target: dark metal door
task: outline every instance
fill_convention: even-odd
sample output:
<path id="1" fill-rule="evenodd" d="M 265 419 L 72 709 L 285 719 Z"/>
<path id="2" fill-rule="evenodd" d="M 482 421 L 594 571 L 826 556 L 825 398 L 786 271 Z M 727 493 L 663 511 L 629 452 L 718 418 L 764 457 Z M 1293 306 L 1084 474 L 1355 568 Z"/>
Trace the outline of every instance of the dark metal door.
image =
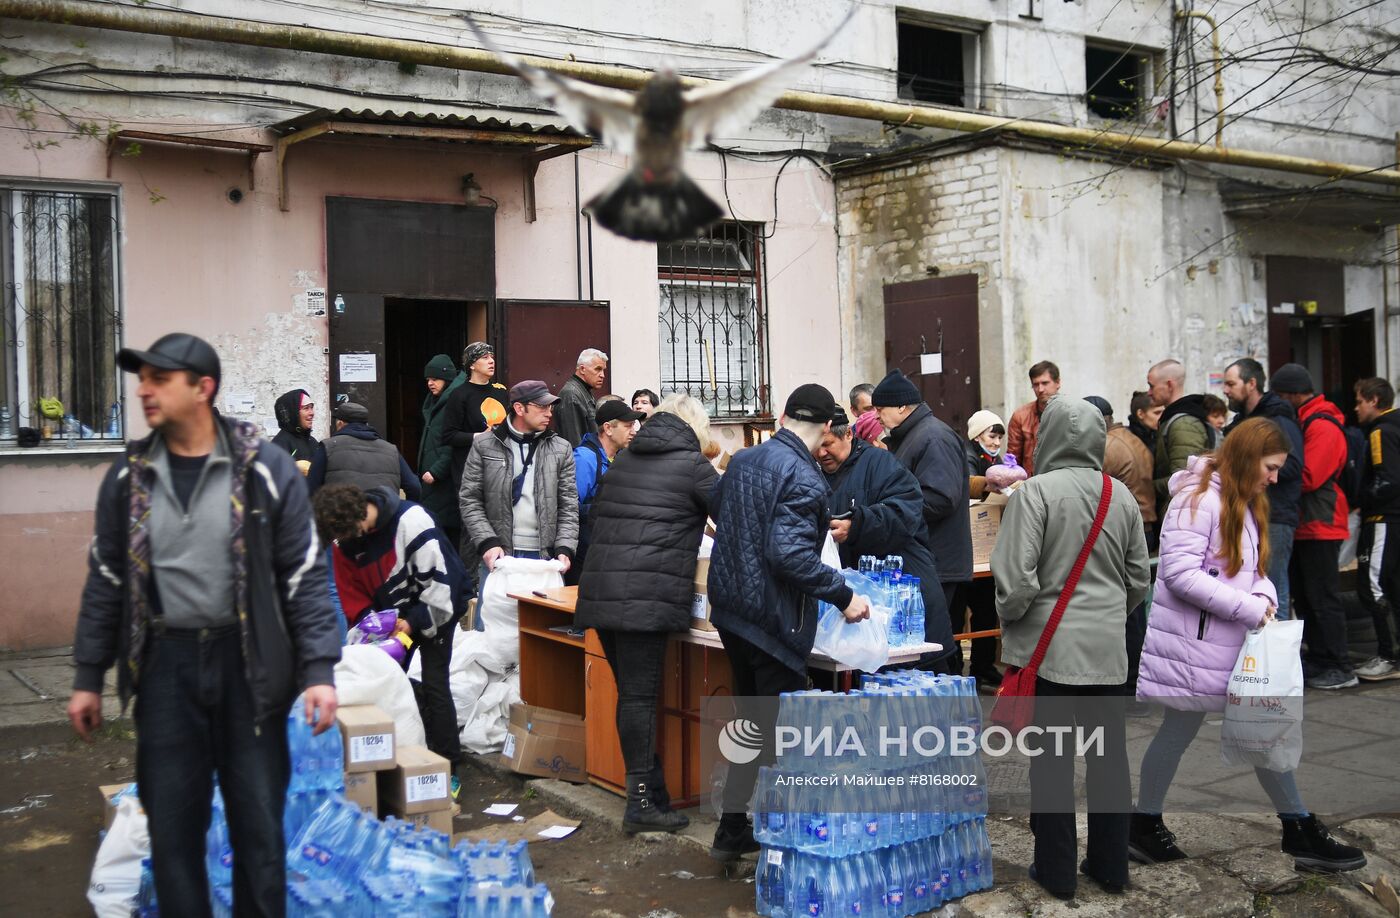
<path id="1" fill-rule="evenodd" d="M 342 402 L 349 401 L 365 405 L 368 410 L 371 425 L 381 432 L 386 430 L 387 387 L 384 340 L 385 298 L 381 295 L 358 293 L 331 295 L 335 301 L 330 308 L 330 378 L 331 409 Z"/>
<path id="2" fill-rule="evenodd" d="M 595 348 L 610 354 L 610 305 L 607 301 L 527 300 L 500 300 L 497 305 L 492 339 L 497 348 L 498 364 L 497 379 L 509 385 L 527 379 L 542 379 L 555 393 L 574 372 L 580 352 L 586 348 Z M 595 392 L 595 396 L 610 393 L 617 362 L 611 361 L 604 391 Z M 621 393 L 625 399 L 629 393 Z"/>
<path id="3" fill-rule="evenodd" d="M 920 387 L 924 398 L 937 416 L 958 431 L 963 431 L 970 416 L 981 407 L 977 299 L 978 276 L 969 274 L 887 285 L 884 289 L 885 321 L 885 357 L 887 369 L 900 369 Z M 942 373 L 921 373 L 921 354 L 942 354 Z"/>

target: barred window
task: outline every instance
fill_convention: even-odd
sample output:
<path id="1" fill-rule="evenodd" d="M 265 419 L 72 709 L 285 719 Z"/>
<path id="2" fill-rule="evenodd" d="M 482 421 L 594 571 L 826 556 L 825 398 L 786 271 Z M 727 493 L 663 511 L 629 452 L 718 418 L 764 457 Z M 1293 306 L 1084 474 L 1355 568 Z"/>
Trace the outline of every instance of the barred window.
<path id="1" fill-rule="evenodd" d="M 706 405 L 712 416 L 722 419 L 768 415 L 767 347 L 762 225 L 727 221 L 715 225 L 695 239 L 659 245 L 660 319 L 659 337 L 662 393 L 687 393 Z"/>
<path id="2" fill-rule="evenodd" d="M 0 311 L 0 448 L 13 447 L 20 427 L 33 427 L 52 445 L 59 445 L 67 435 L 80 440 L 120 441 L 123 437 L 120 380 L 115 361 L 120 322 L 117 276 L 117 202 L 113 194 L 0 187 L 0 279 L 4 296 Z"/>

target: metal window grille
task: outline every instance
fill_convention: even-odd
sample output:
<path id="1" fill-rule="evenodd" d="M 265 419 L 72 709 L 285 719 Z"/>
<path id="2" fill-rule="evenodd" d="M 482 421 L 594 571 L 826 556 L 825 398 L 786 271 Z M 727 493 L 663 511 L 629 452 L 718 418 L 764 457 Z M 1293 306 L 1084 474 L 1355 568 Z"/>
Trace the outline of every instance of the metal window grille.
<path id="1" fill-rule="evenodd" d="M 117 201 L 111 194 L 0 188 L 0 280 L 4 294 L 0 310 L 0 404 L 11 413 L 10 438 L 22 427 L 32 427 L 56 441 L 69 432 L 79 439 L 122 440 L 121 388 L 115 360 L 120 332 L 117 274 Z"/>
<path id="2" fill-rule="evenodd" d="M 697 239 L 658 245 L 661 386 L 664 395 L 674 392 L 689 394 L 706 405 L 711 415 L 718 418 L 767 416 L 769 412 L 767 357 L 765 273 L 761 224 L 725 222 L 714 225 Z"/>

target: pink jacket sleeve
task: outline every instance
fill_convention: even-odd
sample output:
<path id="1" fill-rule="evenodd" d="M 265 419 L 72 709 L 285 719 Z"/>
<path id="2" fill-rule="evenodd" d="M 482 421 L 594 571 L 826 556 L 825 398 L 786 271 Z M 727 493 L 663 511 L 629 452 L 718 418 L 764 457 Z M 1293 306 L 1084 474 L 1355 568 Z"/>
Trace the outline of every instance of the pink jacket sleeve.
<path id="1" fill-rule="evenodd" d="M 1188 502 L 1175 503 L 1167 513 L 1160 539 L 1159 582 L 1181 600 L 1216 617 L 1253 626 L 1262 618 L 1271 602 L 1276 602 L 1276 595 L 1272 584 L 1265 578 L 1256 578 L 1250 593 L 1227 584 L 1223 568 L 1217 568 L 1217 576 L 1212 576 L 1207 568 L 1210 538 L 1219 525 L 1215 509 L 1205 500 L 1193 511 Z"/>

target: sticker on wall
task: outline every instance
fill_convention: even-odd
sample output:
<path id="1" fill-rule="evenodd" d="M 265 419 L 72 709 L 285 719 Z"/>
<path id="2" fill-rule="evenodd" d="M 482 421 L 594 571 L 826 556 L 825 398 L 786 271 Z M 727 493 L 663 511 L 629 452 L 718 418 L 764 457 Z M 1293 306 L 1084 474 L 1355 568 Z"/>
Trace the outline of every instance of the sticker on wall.
<path id="1" fill-rule="evenodd" d="M 920 373 L 924 375 L 937 375 L 943 373 L 943 357 L 942 353 L 925 353 L 920 355 Z"/>
<path id="2" fill-rule="evenodd" d="M 231 415 L 251 415 L 255 408 L 255 401 L 253 393 L 240 391 L 229 391 L 224 394 L 226 410 Z"/>
<path id="3" fill-rule="evenodd" d="M 325 288 L 311 288 L 294 295 L 294 310 L 302 315 L 314 317 L 324 316 L 326 312 L 327 293 Z"/>
<path id="4" fill-rule="evenodd" d="M 1300 306 L 1305 314 L 1311 316 L 1317 314 L 1319 306 L 1317 301 L 1313 300 L 1306 300 L 1304 301 L 1300 301 L 1298 305 Z"/>
<path id="5" fill-rule="evenodd" d="M 1273 311 L 1276 314 L 1293 315 L 1296 311 L 1295 304 L 1291 302 L 1282 302 L 1277 305 Z"/>
<path id="6" fill-rule="evenodd" d="M 339 382 L 365 382 L 372 383 L 377 381 L 377 372 L 376 353 L 346 353 L 339 356 Z"/>
<path id="7" fill-rule="evenodd" d="M 1223 391 L 1224 375 L 1222 372 L 1213 371 L 1208 374 L 1207 388 L 1212 391 Z"/>

